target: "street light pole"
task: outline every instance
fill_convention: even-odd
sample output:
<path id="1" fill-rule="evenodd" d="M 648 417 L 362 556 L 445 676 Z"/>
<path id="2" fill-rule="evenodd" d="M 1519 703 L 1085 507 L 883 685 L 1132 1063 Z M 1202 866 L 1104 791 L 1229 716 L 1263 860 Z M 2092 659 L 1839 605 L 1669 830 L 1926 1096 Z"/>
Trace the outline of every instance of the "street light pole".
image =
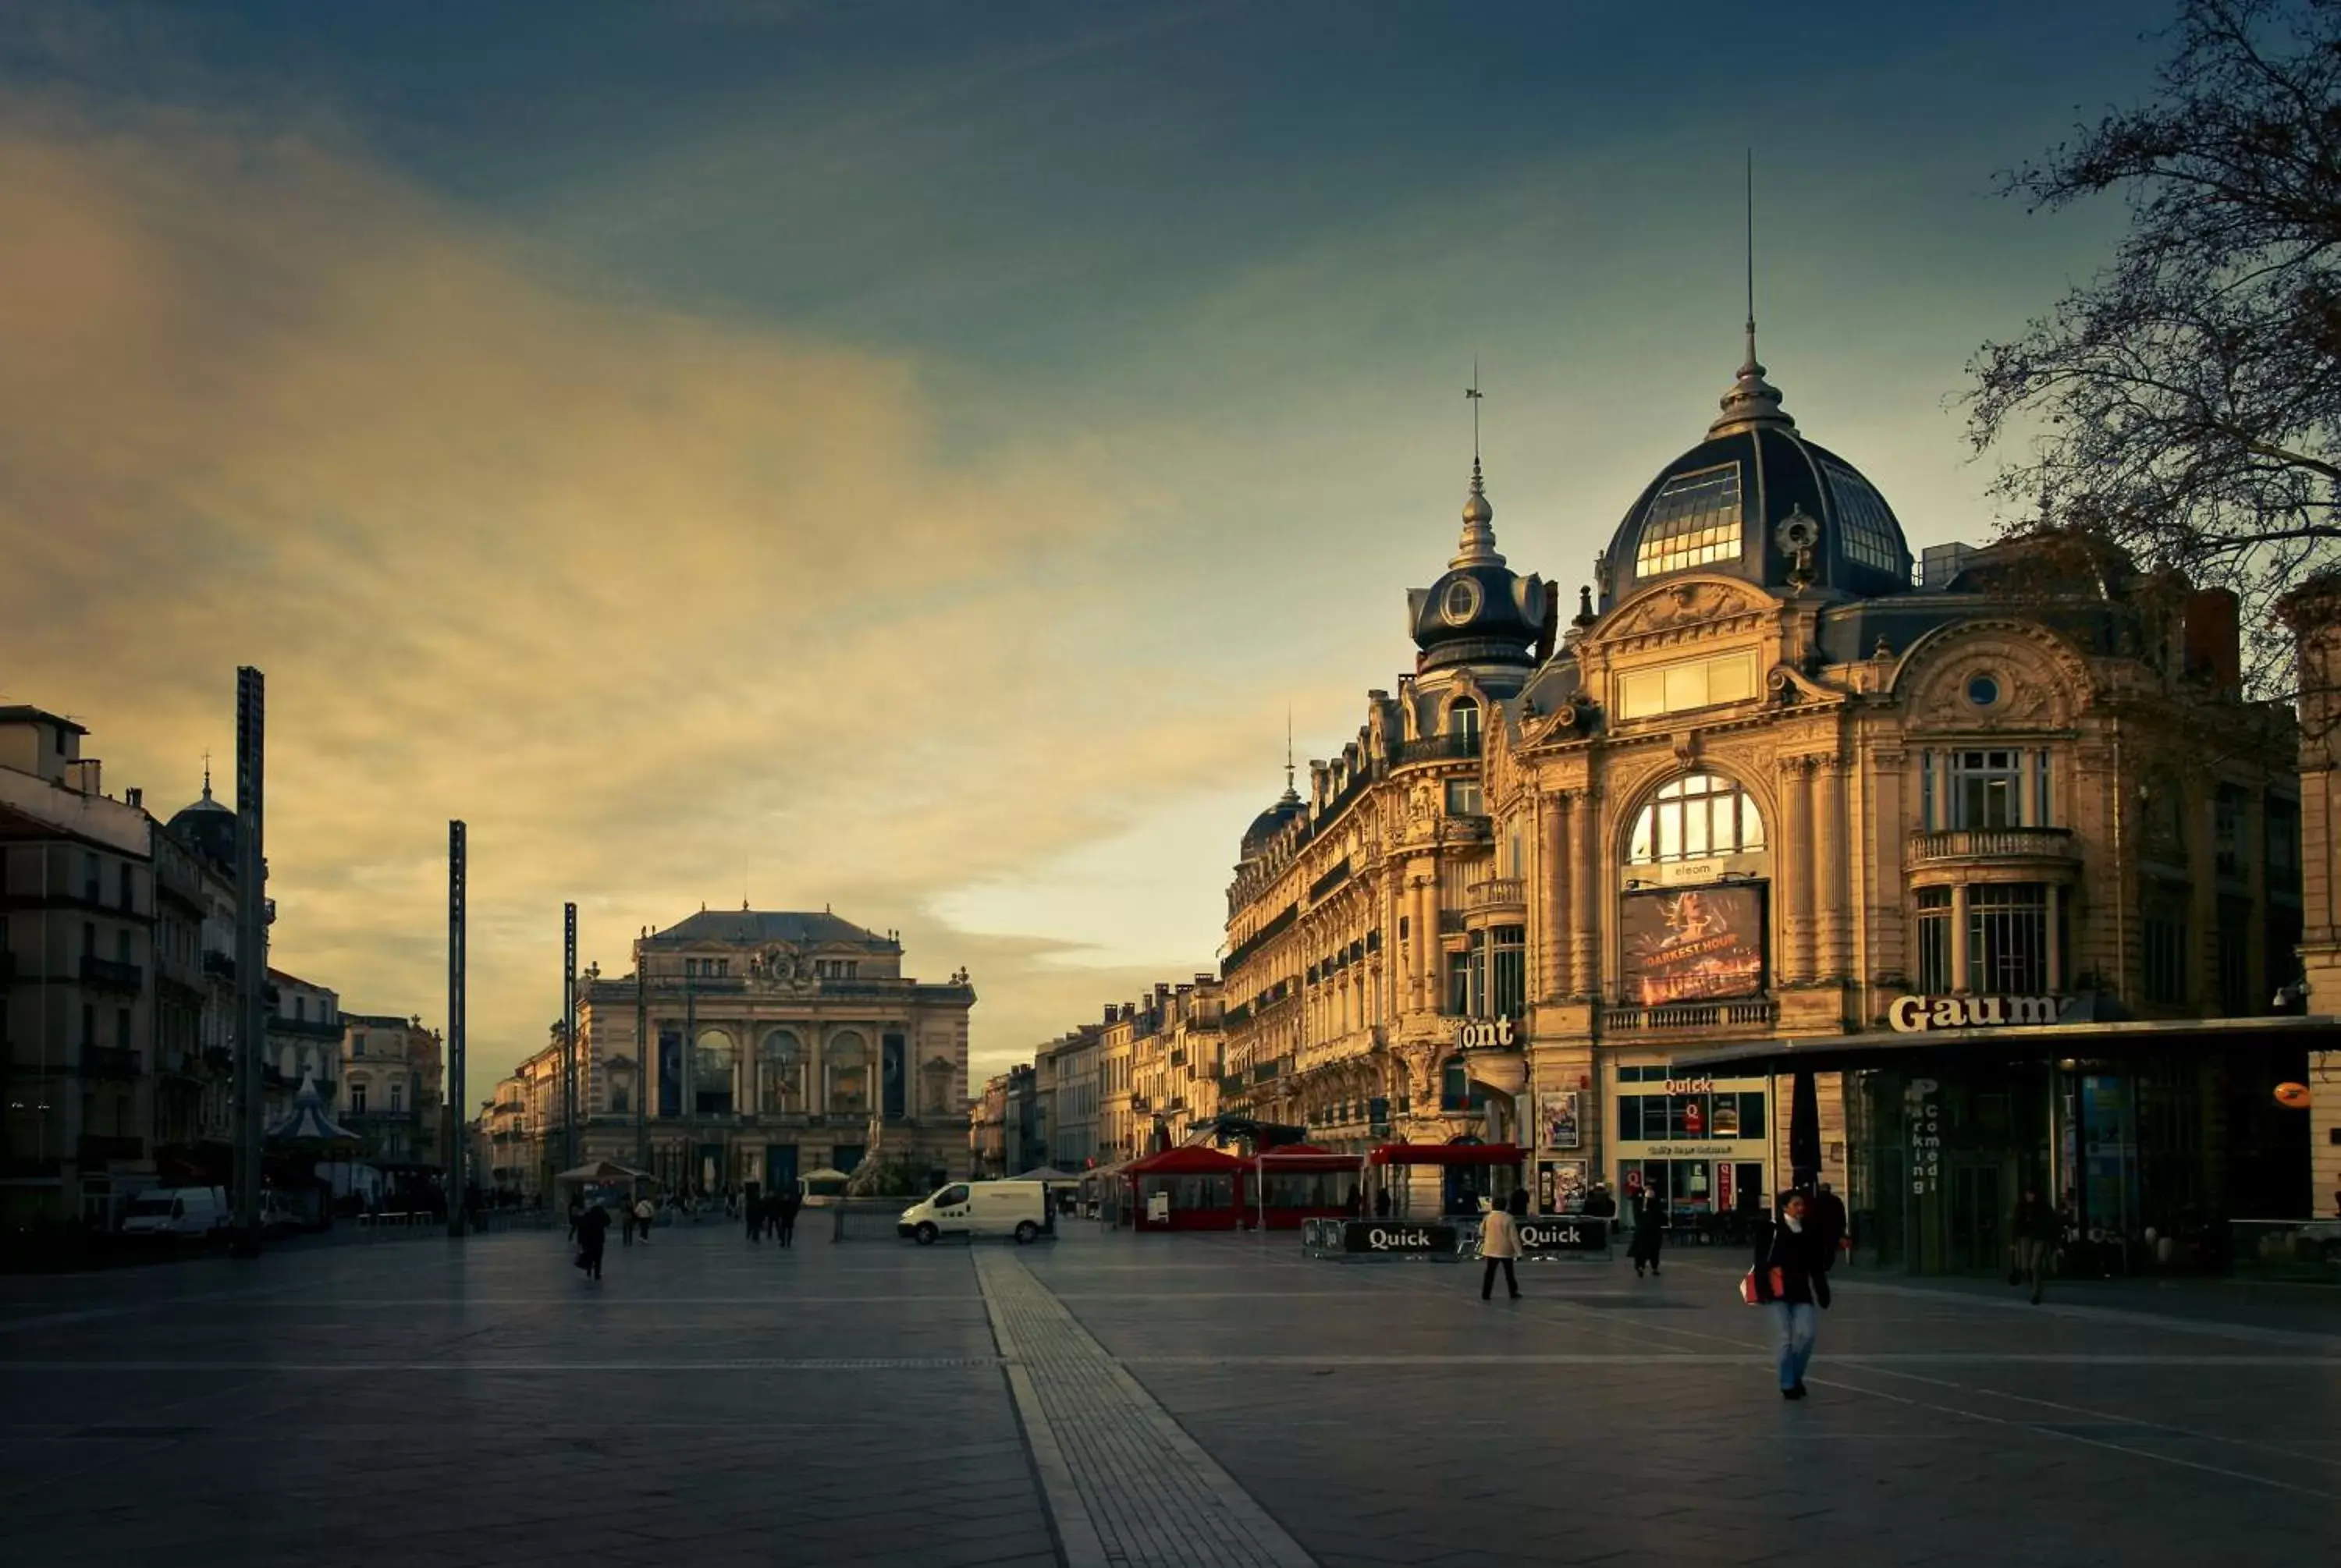
<path id="1" fill-rule="evenodd" d="M 251 1259 L 260 1252 L 259 1204 L 263 1128 L 262 1064 L 265 1037 L 266 938 L 263 792 L 264 768 L 264 675 L 254 667 L 240 667 L 237 671 L 236 807 L 236 978 L 238 1003 L 233 1255 Z"/>
<path id="2" fill-rule="evenodd" d="M 578 1121 L 580 1097 L 577 1078 L 578 1056 L 576 1036 L 576 904 L 564 903 L 564 1018 L 563 1037 L 564 1103 L 564 1169 L 574 1169 L 580 1160 Z"/>
<path id="3" fill-rule="evenodd" d="M 452 1238 L 467 1235 L 465 1039 L 466 972 L 467 835 L 465 822 L 456 819 L 449 823 L 448 1044 L 448 1228 Z"/>
<path id="4" fill-rule="evenodd" d="M 649 1169 L 647 1119 L 647 1105 L 654 1081 L 652 1067 L 652 1051 L 647 1025 L 647 1006 L 643 957 L 638 948 L 636 956 L 636 1015 L 637 1073 L 635 1118 L 636 1169 Z"/>

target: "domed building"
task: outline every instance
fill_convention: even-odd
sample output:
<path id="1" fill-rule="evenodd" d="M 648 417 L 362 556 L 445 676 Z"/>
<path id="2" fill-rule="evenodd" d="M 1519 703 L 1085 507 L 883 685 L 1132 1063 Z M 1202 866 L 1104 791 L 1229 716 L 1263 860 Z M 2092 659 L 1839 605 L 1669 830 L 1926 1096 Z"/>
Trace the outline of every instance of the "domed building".
<path id="1" fill-rule="evenodd" d="M 1407 600 L 1417 661 L 1337 757 L 1310 764 L 1310 787 L 1254 821 L 1230 891 L 1225 957 L 1230 1112 L 1305 1126 L 1313 1144 L 1370 1155 L 1402 1213 L 1458 1205 L 1521 1181 L 1542 1208 L 1569 1208 L 1594 1186 L 1655 1202 L 1675 1226 L 1728 1234 L 1789 1182 L 1831 1182 L 1856 1212 L 1856 1234 L 1883 1259 L 1928 1270 L 1995 1266 L 2001 1218 L 2025 1185 L 2055 1195 L 2120 1249 L 2257 1205 L 2289 1207 L 2309 1178 L 2306 1150 L 2277 1124 L 2267 1085 L 2305 1080 L 2306 1038 L 2269 1004 L 2300 972 L 2300 792 L 2289 711 L 2244 698 L 2235 597 L 2142 570 L 2100 541 L 2057 531 L 1915 554 L 1883 486 L 1800 430 L 1756 357 L 1751 327 L 1745 359 L 1701 440 L 1660 466 L 1625 511 L 1564 633 L 1550 589 L 1504 561 L 1478 464 L 1447 572 Z M 2077 1164 L 2088 1144 L 2127 1152 Z"/>

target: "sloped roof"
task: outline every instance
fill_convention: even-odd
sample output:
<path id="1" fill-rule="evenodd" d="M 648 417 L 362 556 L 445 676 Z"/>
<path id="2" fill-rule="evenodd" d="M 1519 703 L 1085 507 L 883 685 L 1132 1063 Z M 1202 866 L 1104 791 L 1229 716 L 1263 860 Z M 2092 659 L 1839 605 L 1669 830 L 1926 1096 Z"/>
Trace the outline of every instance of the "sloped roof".
<path id="1" fill-rule="evenodd" d="M 293 1105 L 286 1116 L 267 1129 L 267 1140 L 273 1142 L 353 1143 L 359 1141 L 354 1134 L 334 1120 L 326 1110 L 313 1077 L 305 1073 Z"/>
<path id="2" fill-rule="evenodd" d="M 844 943 L 892 951 L 897 946 L 888 938 L 827 912 L 702 910 L 652 935 L 652 943 L 709 941 L 749 944 L 773 942 L 798 944 Z"/>
<path id="3" fill-rule="evenodd" d="M 1135 1160 L 1118 1168 L 1122 1176 L 1204 1174 L 1240 1174 L 1247 1168 L 1244 1161 L 1219 1150 L 1200 1146 L 1180 1146 Z"/>

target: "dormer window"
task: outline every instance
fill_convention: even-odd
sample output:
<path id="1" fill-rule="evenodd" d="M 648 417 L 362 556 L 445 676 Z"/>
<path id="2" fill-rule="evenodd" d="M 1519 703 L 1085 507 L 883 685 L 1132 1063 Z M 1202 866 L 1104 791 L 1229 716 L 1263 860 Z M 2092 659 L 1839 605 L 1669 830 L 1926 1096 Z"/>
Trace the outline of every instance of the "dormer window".
<path id="1" fill-rule="evenodd" d="M 1480 710 L 1475 700 L 1467 697 L 1457 700 L 1449 709 L 1447 718 L 1447 733 L 1462 739 L 1467 743 L 1476 742 L 1480 733 Z"/>
<path id="2" fill-rule="evenodd" d="M 1449 625 L 1460 627 L 1470 622 L 1478 613 L 1482 601 L 1481 589 L 1476 581 L 1468 578 L 1459 578 L 1450 583 L 1443 597 L 1440 613 Z"/>

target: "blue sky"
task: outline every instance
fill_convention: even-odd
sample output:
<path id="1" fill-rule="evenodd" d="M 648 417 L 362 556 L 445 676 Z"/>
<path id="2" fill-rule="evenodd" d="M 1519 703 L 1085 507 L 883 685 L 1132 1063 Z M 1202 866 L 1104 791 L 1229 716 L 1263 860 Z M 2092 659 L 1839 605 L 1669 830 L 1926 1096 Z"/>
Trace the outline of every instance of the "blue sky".
<path id="1" fill-rule="evenodd" d="M 82 714 L 116 778 L 191 795 L 201 749 L 224 749 L 233 664 L 264 661 L 293 721 L 275 789 L 283 959 L 372 1011 L 433 1011 L 433 858 L 451 814 L 473 819 L 492 952 L 473 959 L 475 1059 L 517 1057 L 556 1010 L 558 901 L 585 901 L 587 953 L 616 969 L 633 931 L 711 904 L 820 905 L 905 934 L 916 970 L 975 969 L 979 1067 L 996 1064 L 1141 985 L 1209 966 L 1236 835 L 1278 787 L 1288 705 L 1304 759 L 1335 749 L 1410 658 L 1399 610 L 1449 553 L 1470 451 L 1463 384 L 1479 361 L 1498 535 L 1515 564 L 1574 586 L 1648 474 L 1700 436 L 1739 353 L 1742 151 L 1757 154 L 1758 292 L 1764 357 L 1802 427 L 1869 471 L 1919 544 L 1991 531 L 1952 399 L 1977 343 L 2012 332 L 2107 254 L 2118 209 L 2037 218 L 1992 194 L 1993 174 L 2147 88 L 2167 5 L 721 5 L 34 7 L 0 25 L 0 148 L 29 198 L 0 253 L 17 347 L 0 392 L 0 532 L 38 564 L 8 590 L 4 693 Z M 137 566 L 93 599 L 101 547 Z"/>

